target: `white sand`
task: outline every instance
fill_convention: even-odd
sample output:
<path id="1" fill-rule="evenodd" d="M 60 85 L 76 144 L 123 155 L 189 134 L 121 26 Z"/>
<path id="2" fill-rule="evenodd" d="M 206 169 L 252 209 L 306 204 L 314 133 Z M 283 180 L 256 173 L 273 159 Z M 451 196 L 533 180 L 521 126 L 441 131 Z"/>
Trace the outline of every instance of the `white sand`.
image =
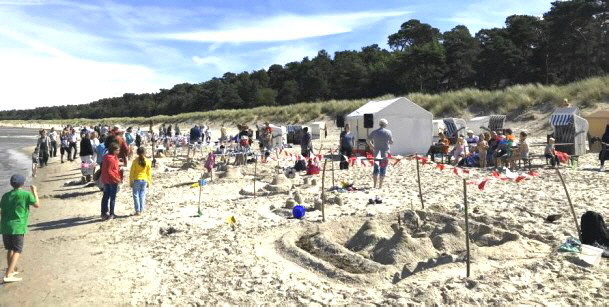
<path id="1" fill-rule="evenodd" d="M 469 185 L 472 252 L 471 278 L 466 278 L 463 258 L 463 212 L 456 206 L 463 203 L 462 180 L 449 170 L 441 171 L 430 166 L 422 166 L 422 183 L 427 213 L 417 215 L 422 225 L 413 226 L 413 215 L 408 217 L 397 234 L 391 227 L 409 209 L 420 210 L 414 160 L 403 160 L 390 170 L 383 190 L 372 190 L 371 167 L 359 166 L 340 172 L 336 161 L 335 182 L 353 181 L 360 191 L 340 193 L 344 205 L 326 205 L 326 222 L 322 224 L 320 211 L 307 212 L 304 220 L 289 219 L 280 213 L 288 193 L 262 193 L 264 185 L 273 183 L 276 161 L 258 165 L 257 198 L 253 197 L 254 164 L 241 168 L 241 176 L 214 179 L 203 189 L 201 217 L 197 217 L 198 190 L 189 187 L 201 174 L 201 170 L 178 170 L 182 162 L 163 158 L 164 169 L 156 169 L 144 216 L 124 218 L 69 228 L 70 238 L 62 239 L 62 231 L 33 231 L 28 235 L 24 263 L 26 283 L 42 285 L 60 280 L 62 284 L 53 286 L 59 296 L 49 302 L 78 304 L 96 302 L 139 304 L 261 304 L 265 303 L 370 304 L 438 303 L 451 304 L 511 304 L 515 303 L 570 304 L 608 301 L 607 276 L 609 268 L 605 259 L 596 267 L 582 267 L 567 254 L 555 252 L 555 248 L 569 236 L 577 236 L 564 192 L 555 171 L 545 168 L 536 170 L 540 175 L 520 182 L 491 180 L 482 192 L 474 185 Z M 594 210 L 609 218 L 606 196 L 607 173 L 598 173 L 597 153 L 580 157 L 579 170 L 561 169 L 568 185 L 578 218 L 587 210 Z M 78 216 L 98 218 L 100 192 L 60 201 L 55 198 L 71 192 L 57 187 L 61 182 L 47 182 L 45 200 L 57 207 L 46 206 L 37 217 L 57 218 L 57 211 L 67 218 Z M 32 263 L 32 253 L 46 249 L 66 250 L 76 244 L 85 252 L 73 261 L 90 276 L 77 281 L 53 266 L 63 261 L 60 255 L 49 255 Z M 325 257 L 338 257 L 341 266 L 356 263 L 358 268 L 371 273 L 351 273 L 323 259 L 300 248 L 296 242 L 303 236 L 318 233 L 313 240 Z M 350 251 L 345 246 L 365 222 L 372 219 L 377 226 L 367 234 L 385 246 L 365 243 L 362 251 Z M 20 296 L 26 291 L 11 284 L 0 291 L 1 302 L 41 304 L 46 301 L 42 295 Z M 292 180 L 306 205 L 311 206 L 321 193 L 321 173 L 316 186 L 302 185 L 303 177 Z M 125 184 L 117 199 L 117 214 L 127 215 L 132 212 L 132 197 Z M 68 290 L 88 280 L 105 291 L 98 292 L 85 286 L 77 294 Z M 478 182 L 491 174 L 473 169 L 467 181 Z M 330 139 L 324 140 L 325 148 L 337 143 L 337 130 L 332 130 Z M 556 223 L 544 223 L 548 214 L 563 214 Z M 58 175 L 72 168 L 56 164 L 50 166 Z M 34 274 L 38 266 L 54 273 L 54 277 Z M 368 198 L 383 197 L 383 204 L 368 205 Z M 225 220 L 231 215 L 237 220 L 234 230 Z M 326 187 L 332 186 L 332 174 L 326 171 Z M 281 166 L 293 165 L 282 156 Z M 100 258 L 112 264 L 98 265 Z M 178 232 L 164 235 L 170 227 Z M 384 265 L 373 260 L 396 263 Z M 298 153 L 298 146 L 287 151 Z M 106 296 L 116 289 L 119 294 Z M 91 257 L 96 250 L 103 254 Z M 457 228 L 445 227 L 453 222 Z M 314 141 L 316 150 L 321 142 Z"/>

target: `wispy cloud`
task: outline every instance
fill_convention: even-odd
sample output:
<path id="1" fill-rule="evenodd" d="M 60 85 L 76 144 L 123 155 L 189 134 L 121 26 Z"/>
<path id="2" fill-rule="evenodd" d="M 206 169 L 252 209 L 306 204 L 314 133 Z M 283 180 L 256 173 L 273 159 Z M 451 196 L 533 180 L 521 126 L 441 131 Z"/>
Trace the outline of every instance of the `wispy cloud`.
<path id="1" fill-rule="evenodd" d="M 307 16 L 297 15 L 286 15 L 276 16 L 261 20 L 253 18 L 249 20 L 232 20 L 216 29 L 209 29 L 187 32 L 180 32 L 164 34 L 155 34 L 146 36 L 151 38 L 177 40 L 218 43 L 229 43 L 268 42 L 289 41 L 330 35 L 350 32 L 358 27 L 379 21 L 385 18 L 409 15 L 409 11 L 386 11 L 380 12 L 379 11 L 364 12 L 324 15 L 311 15 Z"/>

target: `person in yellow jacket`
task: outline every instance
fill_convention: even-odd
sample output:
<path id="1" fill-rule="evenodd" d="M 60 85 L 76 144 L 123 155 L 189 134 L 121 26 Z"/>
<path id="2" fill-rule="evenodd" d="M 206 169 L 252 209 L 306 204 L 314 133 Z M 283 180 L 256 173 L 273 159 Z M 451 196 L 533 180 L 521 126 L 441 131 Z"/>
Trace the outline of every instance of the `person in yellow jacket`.
<path id="1" fill-rule="evenodd" d="M 144 209 L 146 193 L 146 188 L 149 187 L 152 181 L 151 162 L 145 158 L 146 151 L 144 147 L 139 147 L 137 150 L 137 156 L 138 156 L 132 165 L 130 171 L 130 186 L 132 186 L 134 203 L 135 215 L 140 215 Z"/>

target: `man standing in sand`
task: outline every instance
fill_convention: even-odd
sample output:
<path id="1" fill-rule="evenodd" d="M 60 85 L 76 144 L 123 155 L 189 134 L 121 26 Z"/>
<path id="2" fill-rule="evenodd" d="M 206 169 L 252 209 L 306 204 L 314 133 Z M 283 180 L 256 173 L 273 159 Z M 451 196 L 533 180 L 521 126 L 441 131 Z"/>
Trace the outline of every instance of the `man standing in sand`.
<path id="1" fill-rule="evenodd" d="M 19 257 L 23 250 L 24 240 L 24 236 L 27 231 L 27 228 L 30 206 L 39 207 L 37 190 L 35 186 L 31 186 L 31 193 L 22 189 L 25 182 L 25 177 L 16 173 L 10 179 L 10 183 L 13 189 L 3 195 L 0 201 L 0 233 L 2 233 L 4 246 L 7 251 L 7 268 L 3 280 L 5 283 L 14 282 L 18 282 L 23 279 L 14 275 L 19 274 L 15 270 Z"/>
<path id="2" fill-rule="evenodd" d="M 379 124 L 380 128 L 372 131 L 368 137 L 367 143 L 371 150 L 373 150 L 375 163 L 373 172 L 374 188 L 376 188 L 378 183 L 378 189 L 382 188 L 383 181 L 386 174 L 386 169 L 388 165 L 388 157 L 391 143 L 393 145 L 393 140 L 391 131 L 387 129 L 388 123 L 387 119 L 380 119 Z"/>

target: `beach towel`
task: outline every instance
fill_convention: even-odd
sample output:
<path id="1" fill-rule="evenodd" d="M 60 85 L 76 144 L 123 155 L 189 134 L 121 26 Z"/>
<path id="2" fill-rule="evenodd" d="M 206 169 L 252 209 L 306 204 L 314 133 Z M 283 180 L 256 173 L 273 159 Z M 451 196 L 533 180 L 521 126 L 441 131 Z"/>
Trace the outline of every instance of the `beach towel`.
<path id="1" fill-rule="evenodd" d="M 561 163 L 565 164 L 569 161 L 570 157 L 567 153 L 558 151 L 555 151 L 556 155 L 560 162 Z"/>

